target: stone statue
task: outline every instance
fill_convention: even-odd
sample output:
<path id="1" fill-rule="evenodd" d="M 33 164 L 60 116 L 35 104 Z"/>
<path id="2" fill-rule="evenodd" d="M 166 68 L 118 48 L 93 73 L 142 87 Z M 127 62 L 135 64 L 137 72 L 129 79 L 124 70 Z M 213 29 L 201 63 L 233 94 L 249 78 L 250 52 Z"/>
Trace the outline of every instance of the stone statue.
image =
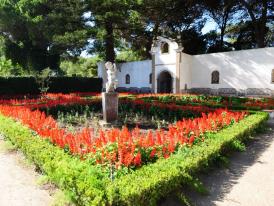
<path id="1" fill-rule="evenodd" d="M 106 66 L 107 78 L 106 89 L 106 93 L 113 92 L 115 92 L 115 88 L 116 89 L 118 85 L 117 72 L 117 68 L 115 63 L 107 62 L 106 61 L 105 68 Z"/>

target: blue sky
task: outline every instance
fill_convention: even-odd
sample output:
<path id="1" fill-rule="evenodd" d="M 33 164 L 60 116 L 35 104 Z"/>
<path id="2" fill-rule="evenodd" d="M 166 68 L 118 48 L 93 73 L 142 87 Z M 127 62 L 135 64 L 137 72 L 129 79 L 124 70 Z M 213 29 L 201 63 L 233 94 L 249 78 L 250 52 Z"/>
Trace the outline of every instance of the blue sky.
<path id="1" fill-rule="evenodd" d="M 213 19 L 208 19 L 203 29 L 202 28 L 202 32 L 203 34 L 207 33 L 212 30 L 217 30 L 217 25 L 214 21 Z"/>

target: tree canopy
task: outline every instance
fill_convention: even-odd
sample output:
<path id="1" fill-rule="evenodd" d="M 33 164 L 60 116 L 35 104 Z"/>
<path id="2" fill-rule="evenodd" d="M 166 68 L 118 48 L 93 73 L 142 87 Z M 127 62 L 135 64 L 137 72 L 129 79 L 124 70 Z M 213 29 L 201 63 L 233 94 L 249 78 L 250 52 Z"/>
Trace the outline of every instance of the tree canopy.
<path id="1" fill-rule="evenodd" d="M 5 65 L 15 65 L 25 69 L 39 71 L 48 67 L 54 70 L 60 71 L 60 62 L 65 61 L 74 61 L 70 66 L 72 74 L 76 73 L 75 61 L 83 62 L 79 56 L 85 50 L 94 56 L 98 56 L 97 60 L 101 59 L 107 61 L 130 61 L 150 58 L 150 52 L 153 41 L 159 35 L 174 39 L 184 47 L 184 52 L 191 54 L 197 54 L 273 46 L 274 32 L 274 2 L 270 0 L 174 0 L 0 0 L 0 51 L 1 61 L 6 61 Z M 86 74 L 85 68 L 94 68 L 94 60 L 90 60 L 90 66 L 78 66 L 81 74 Z M 68 71 L 63 67 L 69 63 L 62 63 L 62 71 Z M 206 26 L 211 28 L 206 32 L 202 31 Z M 88 74 L 92 74 L 91 70 Z"/>
<path id="2" fill-rule="evenodd" d="M 61 55 L 79 55 L 84 46 L 87 44 L 88 34 L 88 28 L 85 24 L 83 13 L 86 11 L 85 2 L 78 0 L 64 0 L 60 1 L 48 0 L 1 0 L 0 9 L 0 34 L 5 40 L 5 55 L 15 63 L 18 63 L 24 67 L 36 70 L 41 70 L 47 67 L 55 70 L 59 68 L 60 58 Z"/>

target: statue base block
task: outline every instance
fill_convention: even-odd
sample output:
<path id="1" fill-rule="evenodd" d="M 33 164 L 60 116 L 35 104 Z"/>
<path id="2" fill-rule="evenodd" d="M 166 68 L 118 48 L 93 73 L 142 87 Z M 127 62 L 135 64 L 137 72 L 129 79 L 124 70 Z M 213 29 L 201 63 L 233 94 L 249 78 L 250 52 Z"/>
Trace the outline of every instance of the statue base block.
<path id="1" fill-rule="evenodd" d="M 118 121 L 113 121 L 115 122 L 108 123 L 103 120 L 99 121 L 100 128 L 101 127 L 105 129 L 116 127 L 117 129 L 117 127 L 121 127 L 123 126 L 119 124 Z"/>
<path id="2" fill-rule="evenodd" d="M 114 92 L 108 92 L 110 93 L 103 92 L 102 95 L 102 102 L 103 114 L 103 118 L 104 122 L 108 123 L 112 123 L 116 121 L 118 118 L 118 93 Z"/>

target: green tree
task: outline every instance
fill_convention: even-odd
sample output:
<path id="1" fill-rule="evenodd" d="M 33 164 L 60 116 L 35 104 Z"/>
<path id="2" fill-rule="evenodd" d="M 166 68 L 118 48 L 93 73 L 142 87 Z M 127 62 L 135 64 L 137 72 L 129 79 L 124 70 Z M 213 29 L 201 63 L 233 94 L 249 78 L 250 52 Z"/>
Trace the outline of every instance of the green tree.
<path id="1" fill-rule="evenodd" d="M 97 51 L 103 56 L 104 60 L 114 62 L 116 56 L 115 52 L 115 48 L 118 47 L 125 32 L 127 30 L 131 28 L 135 21 L 136 15 L 134 8 L 138 5 L 138 1 L 134 0 L 90 0 L 90 9 L 91 13 L 90 18 L 90 25 L 92 25 L 92 29 L 93 33 L 92 38 L 94 40 L 92 44 L 91 52 Z"/>
<path id="2" fill-rule="evenodd" d="M 217 37 L 214 47 L 215 52 L 218 51 L 222 51 L 226 50 L 224 47 L 224 38 L 226 33 L 227 27 L 231 25 L 236 23 L 237 19 L 235 15 L 238 13 L 239 15 L 240 8 L 237 1 L 235 0 L 204 0 L 202 4 L 203 5 L 207 15 L 211 17 L 216 23 L 220 32 L 217 33 L 219 37 L 218 39 Z"/>
<path id="3" fill-rule="evenodd" d="M 0 76 L 8 77 L 11 76 L 24 76 L 29 75 L 31 74 L 27 72 L 19 65 L 14 65 L 10 59 L 8 59 L 4 56 L 0 56 Z"/>
<path id="4" fill-rule="evenodd" d="M 184 52 L 191 55 L 202 54 L 204 54 L 205 53 L 207 48 L 206 45 L 206 40 L 205 35 L 202 34 L 200 30 L 194 28 L 194 27 L 190 27 L 192 28 L 184 30 L 181 33 L 181 41 L 184 48 Z"/>
<path id="5" fill-rule="evenodd" d="M 73 61 L 71 60 L 65 60 L 61 62 L 60 67 L 65 76 L 70 76 L 89 77 L 93 77 L 97 76 L 97 63 L 102 60 L 97 56 L 93 57 L 87 58 L 83 58 L 81 57 Z"/>
<path id="6" fill-rule="evenodd" d="M 60 55 L 79 55 L 81 50 L 87 42 L 88 36 L 88 29 L 86 28 L 85 19 L 83 15 L 86 9 L 85 1 L 79 0 L 23 0 L 0 0 L 0 35 L 5 38 L 5 55 L 12 60 L 14 64 L 18 63 L 25 68 L 31 68 L 34 70 L 41 70 L 48 67 L 56 71 L 59 67 L 60 59 Z"/>
<path id="7" fill-rule="evenodd" d="M 274 1 L 272 0 L 249 0 L 251 1 L 244 0 L 240 0 L 240 1 L 243 6 L 245 10 L 247 15 L 249 16 L 249 21 L 250 19 L 254 31 L 256 42 L 257 47 L 262 48 L 266 46 L 267 44 L 267 39 L 268 33 L 272 31 L 269 29 L 268 24 L 272 25 L 273 27 L 274 15 Z"/>
<path id="8" fill-rule="evenodd" d="M 126 38 L 131 44 L 133 49 L 140 52 L 138 53 L 145 58 L 149 58 L 150 56 L 151 45 L 156 37 L 160 35 L 170 38 L 175 39 L 185 47 L 185 52 L 192 54 L 200 53 L 204 52 L 205 43 L 203 42 L 203 38 L 200 31 L 203 26 L 202 9 L 195 1 L 187 0 L 142 0 L 140 5 L 136 9 L 138 18 L 133 27 L 129 29 Z M 194 40 L 197 40 L 194 45 L 188 43 Z"/>
<path id="9" fill-rule="evenodd" d="M 238 50 L 254 48 L 256 47 L 256 39 L 254 34 L 254 30 L 251 22 L 249 21 L 242 21 L 237 24 L 229 26 L 227 30 L 227 41 L 231 43 L 236 50 Z"/>
<path id="10" fill-rule="evenodd" d="M 140 55 L 138 51 L 135 51 L 130 48 L 123 48 L 123 49 L 119 51 L 116 58 L 117 62 L 123 62 L 140 61 L 145 59 Z"/>

